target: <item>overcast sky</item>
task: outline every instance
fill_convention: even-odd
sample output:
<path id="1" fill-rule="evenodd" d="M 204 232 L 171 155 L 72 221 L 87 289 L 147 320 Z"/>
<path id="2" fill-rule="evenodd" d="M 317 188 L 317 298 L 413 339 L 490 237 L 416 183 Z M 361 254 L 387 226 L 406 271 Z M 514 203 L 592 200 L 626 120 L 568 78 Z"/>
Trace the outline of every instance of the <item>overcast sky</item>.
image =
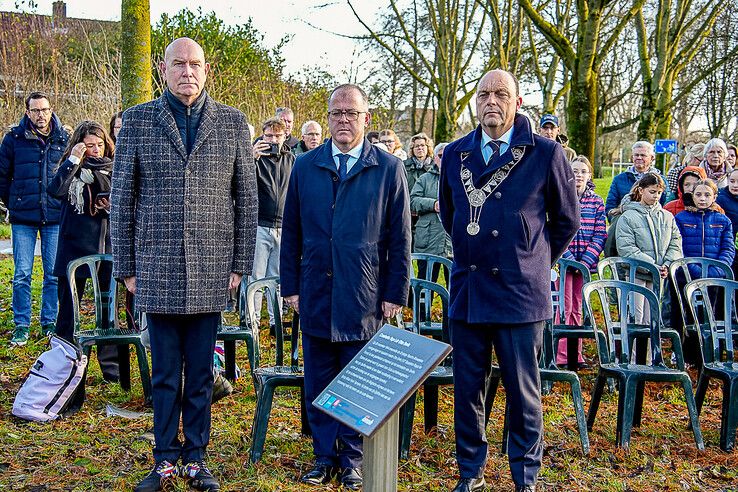
<path id="1" fill-rule="evenodd" d="M 256 28 L 263 33 L 266 46 L 273 47 L 286 34 L 294 36 L 283 50 L 287 73 L 296 73 L 301 67 L 320 65 L 336 76 L 346 68 L 356 46 L 354 41 L 313 28 L 304 19 L 321 28 L 351 35 L 364 34 L 344 0 L 210 0 L 206 2 L 191 0 L 178 0 L 174 1 L 150 0 L 152 25 L 157 22 L 162 13 L 173 14 L 184 8 L 195 10 L 202 5 L 204 12 L 214 11 L 219 18 L 230 24 L 244 24 L 250 16 Z M 100 0 L 67 0 L 67 16 L 106 20 L 120 20 L 120 2 Z M 355 3 L 358 11 L 367 20 L 373 20 L 378 9 L 387 4 L 381 0 L 359 0 Z M 0 0 L 0 11 L 17 11 L 16 4 L 21 4 L 21 10 L 28 10 L 28 0 Z M 36 0 L 36 13 L 51 15 L 53 0 Z M 318 10 L 319 5 L 326 6 Z"/>

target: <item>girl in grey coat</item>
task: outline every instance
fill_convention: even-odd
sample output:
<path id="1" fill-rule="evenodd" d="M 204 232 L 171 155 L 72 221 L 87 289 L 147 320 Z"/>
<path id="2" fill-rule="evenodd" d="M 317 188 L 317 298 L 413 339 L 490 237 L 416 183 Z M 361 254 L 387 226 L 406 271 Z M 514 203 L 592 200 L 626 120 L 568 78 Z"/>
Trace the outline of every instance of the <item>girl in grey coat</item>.
<path id="1" fill-rule="evenodd" d="M 653 263 L 659 268 L 662 279 L 667 279 L 668 268 L 672 261 L 683 257 L 680 233 L 673 216 L 662 208 L 659 201 L 664 190 L 664 183 L 658 176 L 647 174 L 634 184 L 630 194 L 631 202 L 623 205 L 624 211 L 616 226 L 616 241 L 618 254 L 623 257 L 636 259 Z M 635 307 L 636 324 L 648 324 L 650 320 L 650 311 L 644 308 L 645 298 L 638 296 Z M 652 281 L 636 277 L 636 283 L 653 289 Z"/>

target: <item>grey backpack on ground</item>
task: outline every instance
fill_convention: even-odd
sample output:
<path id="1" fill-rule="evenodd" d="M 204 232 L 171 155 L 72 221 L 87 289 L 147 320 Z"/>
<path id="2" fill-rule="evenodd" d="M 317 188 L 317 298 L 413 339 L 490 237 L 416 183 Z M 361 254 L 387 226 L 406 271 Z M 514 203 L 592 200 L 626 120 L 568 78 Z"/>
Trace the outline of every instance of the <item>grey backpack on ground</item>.
<path id="1" fill-rule="evenodd" d="M 78 347 L 57 336 L 51 336 L 50 341 L 50 349 L 40 355 L 32 367 L 28 375 L 17 393 L 12 410 L 12 414 L 22 419 L 43 422 L 54 420 L 61 415 L 84 376 L 87 363 L 87 357 L 81 353 Z"/>

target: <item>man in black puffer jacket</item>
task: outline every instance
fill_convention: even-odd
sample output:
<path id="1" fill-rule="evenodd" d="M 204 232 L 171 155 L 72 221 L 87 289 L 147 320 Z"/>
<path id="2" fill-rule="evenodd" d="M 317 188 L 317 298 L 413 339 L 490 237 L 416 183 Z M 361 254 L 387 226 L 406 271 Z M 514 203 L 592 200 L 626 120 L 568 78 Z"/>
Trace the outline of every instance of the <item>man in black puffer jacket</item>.
<path id="1" fill-rule="evenodd" d="M 49 98 L 45 93 L 32 92 L 25 101 L 26 111 L 21 121 L 6 134 L 0 145 L 0 198 L 6 205 L 10 213 L 15 271 L 13 281 L 12 307 L 14 315 L 15 330 L 11 341 L 11 345 L 25 345 L 28 339 L 31 316 L 31 276 L 33 267 L 36 238 L 40 233 L 42 259 L 44 275 L 43 280 L 40 321 L 44 335 L 54 331 L 57 313 L 57 278 L 52 275 L 57 246 L 61 201 L 47 194 L 47 188 L 67 144 L 68 136 L 59 119 L 52 111 Z"/>

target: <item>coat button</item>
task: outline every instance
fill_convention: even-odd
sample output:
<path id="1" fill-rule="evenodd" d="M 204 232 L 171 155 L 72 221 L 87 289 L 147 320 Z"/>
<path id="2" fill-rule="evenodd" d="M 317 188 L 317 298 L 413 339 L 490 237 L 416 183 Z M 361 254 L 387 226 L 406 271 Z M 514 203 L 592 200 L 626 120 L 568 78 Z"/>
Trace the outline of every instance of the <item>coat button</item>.
<path id="1" fill-rule="evenodd" d="M 502 196 L 501 191 L 500 193 L 499 191 L 494 193 L 494 197 L 497 199 L 500 199 Z"/>
<path id="2" fill-rule="evenodd" d="M 326 273 L 326 274 L 328 277 L 332 277 L 333 273 L 331 270 L 328 270 Z"/>
<path id="3" fill-rule="evenodd" d="M 499 269 L 495 267 L 496 268 L 492 268 L 491 271 L 492 275 L 494 276 L 499 274 Z"/>
<path id="4" fill-rule="evenodd" d="M 499 233 L 497 230 L 493 230 L 491 234 L 492 234 L 493 237 L 498 237 Z"/>
<path id="5" fill-rule="evenodd" d="M 477 266 L 475 265 L 470 265 L 470 269 L 471 271 L 475 271 L 477 270 Z"/>
<path id="6" fill-rule="evenodd" d="M 333 179 L 334 183 L 336 181 L 338 181 L 338 176 L 336 176 L 334 175 L 332 179 Z"/>

